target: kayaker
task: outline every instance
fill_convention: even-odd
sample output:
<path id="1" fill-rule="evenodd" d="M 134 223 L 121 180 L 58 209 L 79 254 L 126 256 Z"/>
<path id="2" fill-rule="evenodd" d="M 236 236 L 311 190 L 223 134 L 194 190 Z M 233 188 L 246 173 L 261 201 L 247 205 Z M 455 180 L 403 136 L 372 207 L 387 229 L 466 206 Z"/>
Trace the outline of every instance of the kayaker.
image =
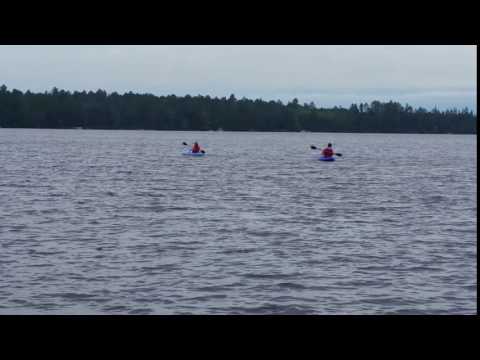
<path id="1" fill-rule="evenodd" d="M 195 142 L 192 148 L 192 153 L 196 153 L 200 152 L 200 147 L 198 143 L 196 142 Z"/>
<path id="2" fill-rule="evenodd" d="M 332 157 L 334 154 L 333 148 L 331 143 L 328 143 L 327 147 L 322 150 L 321 154 L 325 157 Z"/>

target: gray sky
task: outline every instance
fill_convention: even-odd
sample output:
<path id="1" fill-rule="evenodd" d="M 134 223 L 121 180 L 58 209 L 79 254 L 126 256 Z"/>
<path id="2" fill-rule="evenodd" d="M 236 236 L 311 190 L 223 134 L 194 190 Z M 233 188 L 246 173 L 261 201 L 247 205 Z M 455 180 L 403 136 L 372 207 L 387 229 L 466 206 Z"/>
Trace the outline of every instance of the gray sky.
<path id="1" fill-rule="evenodd" d="M 476 109 L 476 46 L 433 46 L 429 45 L 403 46 L 347 46 L 265 46 L 261 45 L 249 46 L 228 45 L 206 46 L 201 45 L 161 46 L 47 46 L 43 45 L 23 46 L 0 46 L 0 84 L 5 84 L 9 89 L 30 90 L 35 92 L 49 90 L 54 86 L 66 90 L 92 90 L 103 89 L 107 91 L 149 93 L 157 95 L 192 95 L 229 96 L 232 92 L 238 98 L 244 97 L 287 101 L 297 97 L 301 103 L 313 101 L 318 107 L 347 106 L 353 103 L 392 100 L 432 109 L 435 105 L 441 109 L 451 107 Z"/>

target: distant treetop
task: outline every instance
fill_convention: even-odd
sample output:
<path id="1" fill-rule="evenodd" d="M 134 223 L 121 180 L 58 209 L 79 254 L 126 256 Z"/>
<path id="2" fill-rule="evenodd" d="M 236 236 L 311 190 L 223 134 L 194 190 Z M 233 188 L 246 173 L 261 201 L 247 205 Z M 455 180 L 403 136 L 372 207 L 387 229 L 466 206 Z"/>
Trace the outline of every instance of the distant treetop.
<path id="1" fill-rule="evenodd" d="M 233 93 L 227 99 L 200 95 L 179 97 L 174 95 L 160 96 L 149 94 L 137 94 L 130 92 L 121 95 L 115 92 L 108 94 L 105 90 L 74 92 L 60 90 L 54 86 L 51 91 L 42 93 L 22 92 L 16 89 L 10 90 L 3 84 L 0 88 L 0 127 L 25 128 L 62 128 L 119 129 L 188 130 L 276 131 L 349 132 L 436 133 L 453 133 L 476 134 L 477 116 L 469 108 L 440 111 L 435 107 L 431 112 L 421 107 L 415 109 L 408 104 L 402 105 L 395 101 L 353 104 L 348 108 L 337 107 L 331 108 L 321 108 L 312 102 L 301 105 L 296 97 L 285 105 L 280 101 L 266 101 L 259 99 L 252 100 L 245 98 L 237 99 Z"/>

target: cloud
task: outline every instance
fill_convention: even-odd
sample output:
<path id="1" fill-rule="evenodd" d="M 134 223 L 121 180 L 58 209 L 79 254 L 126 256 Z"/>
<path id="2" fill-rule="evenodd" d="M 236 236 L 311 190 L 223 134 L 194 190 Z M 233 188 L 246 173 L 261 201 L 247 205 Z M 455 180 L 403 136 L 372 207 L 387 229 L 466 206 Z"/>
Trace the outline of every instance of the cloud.
<path id="1" fill-rule="evenodd" d="M 94 90 L 101 88 L 108 91 L 127 92 L 147 92 L 157 94 L 208 94 L 212 96 L 227 96 L 232 93 L 241 96 L 260 96 L 273 99 L 280 96 L 336 99 L 340 102 L 375 96 L 407 98 L 413 98 L 431 103 L 431 99 L 441 99 L 447 101 L 447 93 L 452 95 L 451 106 L 471 101 L 472 94 L 476 95 L 476 46 L 396 46 L 347 46 L 264 46 L 260 45 L 234 46 L 201 45 L 151 46 L 130 45 L 118 46 L 89 45 L 85 46 L 0 46 L 0 82 L 5 83 L 9 88 L 16 87 L 23 90 L 43 91 L 54 86 L 71 90 Z"/>

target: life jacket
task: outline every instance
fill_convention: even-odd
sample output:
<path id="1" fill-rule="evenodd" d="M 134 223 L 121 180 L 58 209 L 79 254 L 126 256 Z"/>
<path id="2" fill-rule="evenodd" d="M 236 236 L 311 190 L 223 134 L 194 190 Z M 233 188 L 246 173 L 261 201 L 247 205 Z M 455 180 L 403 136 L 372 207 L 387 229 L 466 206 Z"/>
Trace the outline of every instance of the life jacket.
<path id="1" fill-rule="evenodd" d="M 200 152 L 200 146 L 198 144 L 194 144 L 192 148 L 192 153 L 196 153 Z"/>
<path id="2" fill-rule="evenodd" d="M 332 157 L 334 153 L 332 148 L 326 147 L 328 148 L 323 149 L 322 152 L 323 156 L 326 157 Z"/>

